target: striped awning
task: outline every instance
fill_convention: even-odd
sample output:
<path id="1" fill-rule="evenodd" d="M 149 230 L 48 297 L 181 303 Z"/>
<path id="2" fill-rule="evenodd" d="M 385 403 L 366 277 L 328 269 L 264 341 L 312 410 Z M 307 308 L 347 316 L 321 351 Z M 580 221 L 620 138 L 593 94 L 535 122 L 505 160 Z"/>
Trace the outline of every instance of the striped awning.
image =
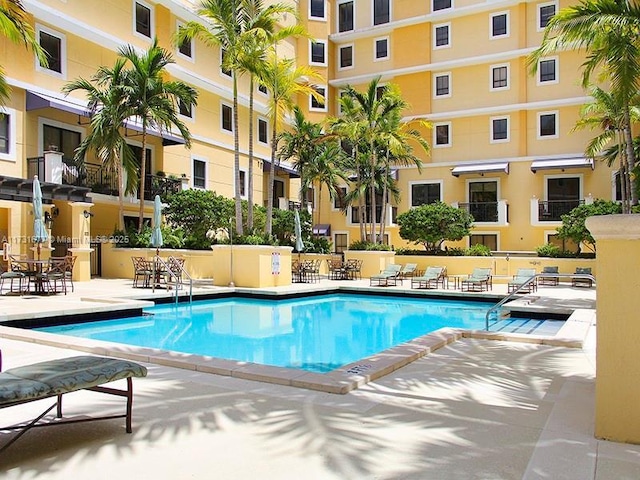
<path id="1" fill-rule="evenodd" d="M 504 173 L 509 174 L 509 162 L 499 162 L 495 163 L 461 163 L 451 170 L 452 175 L 457 177 L 464 174 L 478 174 L 482 175 L 486 173 L 496 173 L 494 174 Z"/>
<path id="2" fill-rule="evenodd" d="M 578 157 L 579 158 L 556 159 L 552 159 L 536 160 L 531 163 L 531 171 L 534 173 L 539 170 L 547 170 L 556 169 L 563 170 L 569 168 L 587 168 L 594 169 L 594 163 L 593 159 Z"/>

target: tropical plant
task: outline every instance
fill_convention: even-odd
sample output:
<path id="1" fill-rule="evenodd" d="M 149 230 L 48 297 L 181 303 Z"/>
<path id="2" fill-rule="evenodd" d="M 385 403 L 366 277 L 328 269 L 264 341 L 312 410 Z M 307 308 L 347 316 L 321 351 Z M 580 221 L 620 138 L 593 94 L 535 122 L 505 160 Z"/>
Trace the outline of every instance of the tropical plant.
<path id="1" fill-rule="evenodd" d="M 588 217 L 599 215 L 603 215 L 618 214 L 622 212 L 622 208 L 619 203 L 611 201 L 596 199 L 593 203 L 580 205 L 572 210 L 567 214 L 561 216 L 562 224 L 557 230 L 559 238 L 571 240 L 578 245 L 577 255 L 581 253 L 581 246 L 585 246 L 595 253 L 596 249 L 596 242 L 590 231 L 585 227 L 585 222 Z"/>
<path id="2" fill-rule="evenodd" d="M 491 251 L 489 247 L 483 244 L 474 244 L 465 250 L 465 255 L 470 256 L 491 256 Z"/>
<path id="3" fill-rule="evenodd" d="M 364 240 L 361 240 L 353 242 L 349 245 L 349 250 L 370 251 L 390 251 L 391 247 L 386 244 L 375 242 L 371 242 Z"/>
<path id="4" fill-rule="evenodd" d="M 536 247 L 536 252 L 539 257 L 551 257 L 553 258 L 560 257 L 562 251 L 560 247 L 551 243 L 547 243 L 547 244 Z"/>
<path id="5" fill-rule="evenodd" d="M 622 116 L 620 124 L 625 141 L 627 162 L 631 170 L 636 166 L 635 154 L 633 150 L 631 104 L 640 87 L 640 42 L 638 42 L 638 32 L 640 28 L 640 6 L 634 2 L 611 0 L 587 0 L 562 9 L 551 18 L 546 26 L 541 44 L 527 59 L 532 72 L 535 73 L 540 59 L 555 52 L 567 49 L 585 49 L 587 56 L 583 65 L 582 82 L 584 87 L 591 85 L 594 74 L 598 83 L 605 82 L 609 84 L 612 93 L 620 103 Z M 636 189 L 631 188 L 631 203 L 635 206 L 638 202 Z"/>
<path id="6" fill-rule="evenodd" d="M 34 51 L 39 61 L 40 65 L 46 66 L 48 62 L 46 53 L 42 48 L 36 38 L 33 28 L 28 19 L 27 13 L 21 0 L 2 0 L 0 3 L 0 34 L 15 44 L 24 43 L 24 45 Z M 5 78 L 3 69 L 0 65 L 0 105 L 4 105 L 8 101 L 11 90 Z"/>
<path id="7" fill-rule="evenodd" d="M 81 171 L 86 171 L 85 160 L 89 151 L 94 151 L 97 159 L 107 171 L 115 173 L 118 180 L 118 189 L 119 205 L 118 224 L 121 231 L 124 227 L 124 195 L 135 190 L 138 176 L 138 171 L 134 152 L 127 143 L 123 131 L 126 119 L 132 114 L 126 100 L 127 94 L 125 64 L 124 59 L 117 59 L 113 67 L 100 67 L 92 77 L 90 81 L 82 78 L 69 82 L 63 87 L 62 91 L 67 94 L 77 90 L 83 91 L 88 99 L 88 108 L 91 118 L 91 129 L 89 133 L 82 141 L 74 154 L 74 161 Z"/>
<path id="8" fill-rule="evenodd" d="M 191 147 L 191 136 L 187 127 L 178 117 L 179 103 L 190 109 L 197 104 L 197 93 L 194 88 L 181 81 L 165 81 L 166 67 L 174 62 L 171 54 L 165 49 L 159 46 L 156 38 L 148 49 L 142 55 L 131 45 L 122 46 L 118 51 L 118 55 L 128 61 L 132 65 L 126 72 L 126 85 L 127 91 L 126 102 L 131 113 L 142 125 L 142 156 L 140 166 L 140 184 L 139 193 L 140 201 L 138 230 L 142 229 L 144 218 L 144 206 L 146 165 L 146 146 L 149 129 L 154 129 L 160 132 L 165 131 L 171 131 L 172 125 L 178 129 L 185 142 L 187 148 Z"/>
<path id="9" fill-rule="evenodd" d="M 424 246 L 427 251 L 436 252 L 440 250 L 444 241 L 459 241 L 470 233 L 473 221 L 473 217 L 465 210 L 453 207 L 441 202 L 437 202 L 416 207 L 397 216 L 397 222 L 400 227 L 399 232 L 401 238 Z"/>

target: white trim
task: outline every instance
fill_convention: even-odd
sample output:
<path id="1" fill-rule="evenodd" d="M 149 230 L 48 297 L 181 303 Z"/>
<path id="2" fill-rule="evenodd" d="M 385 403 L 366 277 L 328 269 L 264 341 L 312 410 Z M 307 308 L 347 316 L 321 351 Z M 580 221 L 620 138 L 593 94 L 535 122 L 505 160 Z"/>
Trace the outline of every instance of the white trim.
<path id="1" fill-rule="evenodd" d="M 440 201 L 442 202 L 444 198 L 444 180 L 442 179 L 432 180 L 417 180 L 409 181 L 408 184 L 409 195 L 408 196 L 408 207 L 409 209 L 418 207 L 413 205 L 413 192 L 412 187 L 415 185 L 425 185 L 438 184 L 440 187 Z"/>
<path id="2" fill-rule="evenodd" d="M 221 100 L 220 103 L 220 130 L 224 133 L 229 134 L 233 134 L 234 125 L 233 116 L 234 112 L 233 111 L 233 105 Z M 224 117 L 223 110 L 224 112 L 224 107 L 228 107 L 231 111 L 231 130 L 226 130 L 228 129 L 223 128 L 224 120 L 223 122 Z"/>
<path id="3" fill-rule="evenodd" d="M 536 85 L 541 86 L 559 84 L 559 56 L 550 56 L 548 57 L 541 58 L 538 62 L 536 80 Z M 541 62 L 548 62 L 553 60 L 554 64 L 554 70 L 555 76 L 554 80 L 547 80 L 545 81 L 541 80 Z"/>
<path id="4" fill-rule="evenodd" d="M 499 12 L 495 12 L 490 14 L 489 19 L 489 36 L 490 40 L 494 40 L 508 38 L 510 37 L 510 11 L 501 11 Z M 494 35 L 493 30 L 493 19 L 501 16 L 505 16 L 506 30 L 505 34 Z"/>
<path id="5" fill-rule="evenodd" d="M 544 27 L 540 27 L 541 19 L 541 9 L 547 6 L 549 6 L 553 5 L 555 8 L 554 16 L 558 11 L 558 2 L 556 1 L 550 1 L 552 2 L 547 2 L 541 3 L 537 5 L 536 27 L 536 31 L 540 32 L 544 31 Z"/>
<path id="6" fill-rule="evenodd" d="M 191 56 L 187 56 L 180 51 L 180 45 L 176 45 L 175 48 L 176 55 L 177 57 L 195 64 L 195 43 L 194 39 L 190 39 L 191 51 Z M 177 18 L 176 23 L 176 34 L 181 27 L 185 25 L 185 22 Z"/>
<path id="7" fill-rule="evenodd" d="M 328 54 L 327 42 L 326 40 L 318 39 L 310 39 L 308 45 L 308 55 L 309 65 L 327 67 L 327 52 Z M 313 61 L 313 44 L 319 44 L 323 45 L 323 56 L 322 54 L 323 62 L 317 62 Z"/>
<path id="8" fill-rule="evenodd" d="M 0 152 L 0 160 L 15 162 L 17 159 L 17 143 L 16 134 L 17 130 L 16 126 L 17 114 L 17 110 L 4 106 L 0 106 L 0 113 L 3 113 L 8 119 L 8 152 L 4 153 Z"/>
<path id="9" fill-rule="evenodd" d="M 327 112 L 327 93 L 328 89 L 326 85 L 315 85 L 314 88 L 317 91 L 322 90 L 323 95 L 324 99 L 324 106 L 320 108 L 321 107 L 313 107 L 313 102 L 316 101 L 313 95 L 309 94 L 309 110 L 316 112 Z"/>
<path id="10" fill-rule="evenodd" d="M 207 190 L 208 176 L 208 160 L 206 157 L 202 157 L 197 155 L 191 155 L 191 179 L 190 183 L 192 189 Z M 195 180 L 195 163 L 196 161 L 204 163 L 204 187 L 197 186 L 194 184 Z"/>
<path id="11" fill-rule="evenodd" d="M 132 27 L 133 35 L 138 38 L 143 39 L 150 42 L 154 39 L 155 35 L 155 11 L 152 5 L 143 0 L 132 0 Z M 137 25 L 136 4 L 148 9 L 150 13 L 150 19 L 149 17 L 150 27 L 150 34 L 148 37 L 145 35 L 137 31 Z"/>
<path id="12" fill-rule="evenodd" d="M 391 55 L 390 50 L 390 41 L 388 36 L 383 36 L 385 37 L 378 37 L 373 39 L 374 44 L 373 51 L 373 61 L 375 62 L 384 61 L 389 59 Z M 377 57 L 377 42 L 382 40 L 386 41 L 387 51 L 387 55 L 383 57 Z"/>
<path id="13" fill-rule="evenodd" d="M 441 12 L 448 12 L 452 11 L 455 7 L 454 2 L 454 0 L 450 0 L 451 5 L 448 8 L 436 10 L 434 8 L 434 4 L 436 0 L 431 0 L 431 6 L 430 4 L 431 9 L 431 13 L 432 15 L 436 15 L 440 13 Z"/>
<path id="14" fill-rule="evenodd" d="M 256 134 L 257 140 L 260 145 L 263 145 L 268 146 L 269 144 L 269 122 L 266 118 L 261 116 L 257 116 L 256 121 Z M 262 142 L 260 139 L 260 122 L 264 122 L 266 126 L 266 142 Z"/>
<path id="15" fill-rule="evenodd" d="M 490 77 L 489 82 L 491 92 L 500 91 L 510 90 L 511 85 L 510 78 L 510 63 L 505 63 L 499 64 L 490 65 L 489 73 Z M 498 69 L 501 68 L 506 68 L 506 86 L 502 87 L 494 87 L 493 80 L 494 82 L 494 70 Z"/>
<path id="16" fill-rule="evenodd" d="M 440 122 L 433 124 L 433 138 L 432 142 L 433 148 L 447 148 L 452 146 L 452 122 Z M 437 134 L 437 128 L 440 126 L 448 126 L 448 143 L 444 144 L 436 144 Z"/>
<path id="17" fill-rule="evenodd" d="M 40 45 L 40 33 L 42 32 L 59 39 L 60 41 L 60 65 L 61 73 L 41 66 L 37 56 L 34 56 L 35 62 L 35 70 L 61 79 L 66 80 L 67 76 L 67 45 L 66 35 L 58 31 L 40 24 L 36 24 L 36 40 Z"/>
<path id="18" fill-rule="evenodd" d="M 192 104 L 191 107 L 190 111 L 191 115 L 190 116 L 181 114 L 180 111 L 180 101 L 178 101 L 178 107 L 177 111 L 179 118 L 188 122 L 195 123 L 195 118 L 196 114 L 195 109 L 196 111 L 196 106 Z"/>
<path id="19" fill-rule="evenodd" d="M 452 26 L 451 22 L 442 23 L 434 24 L 432 28 L 433 43 L 432 48 L 434 50 L 438 50 L 442 49 L 451 48 L 452 41 L 451 34 L 452 30 Z M 436 45 L 437 37 L 437 29 L 447 27 L 447 43 L 443 45 Z"/>
<path id="20" fill-rule="evenodd" d="M 38 156 L 42 156 L 44 152 L 43 144 L 44 138 L 43 127 L 45 124 L 52 127 L 63 129 L 75 132 L 80 133 L 81 142 L 84 138 L 86 133 L 86 129 L 77 125 L 62 122 L 45 117 L 38 116 L 38 143 L 37 148 Z"/>
<path id="21" fill-rule="evenodd" d="M 327 18 L 327 1 L 323 0 L 323 15 L 322 17 L 312 16 L 311 13 L 311 7 L 312 1 L 310 0 L 308 2 L 308 19 L 312 21 L 319 21 L 326 22 Z"/>
<path id="22" fill-rule="evenodd" d="M 353 32 L 356 30 L 356 0 L 336 0 L 336 24 L 335 31 L 339 33 Z M 351 3 L 352 3 L 352 9 L 353 27 L 351 30 L 347 30 L 340 32 L 340 17 L 339 12 L 341 4 Z"/>
<path id="23" fill-rule="evenodd" d="M 536 132 L 538 140 L 555 139 L 559 138 L 559 111 L 543 111 L 537 113 L 537 132 Z M 541 135 L 541 117 L 544 115 L 555 115 L 555 133 L 552 135 Z"/>
<path id="24" fill-rule="evenodd" d="M 509 143 L 510 141 L 510 115 L 504 116 L 498 116 L 490 117 L 490 144 Z M 507 124 L 507 137 L 504 139 L 494 139 L 494 120 L 506 120 Z"/>
<path id="25" fill-rule="evenodd" d="M 355 45 L 352 43 L 348 44 L 338 46 L 338 53 L 337 70 L 342 71 L 352 69 L 354 68 L 355 60 Z M 346 48 L 351 48 L 351 65 L 343 67 L 342 65 L 342 50 Z"/>
<path id="26" fill-rule="evenodd" d="M 452 76 L 451 72 L 439 72 L 433 74 L 433 98 L 436 99 L 448 98 L 452 96 Z M 448 77 L 448 94 L 438 95 L 437 92 L 437 79 L 440 77 Z"/>

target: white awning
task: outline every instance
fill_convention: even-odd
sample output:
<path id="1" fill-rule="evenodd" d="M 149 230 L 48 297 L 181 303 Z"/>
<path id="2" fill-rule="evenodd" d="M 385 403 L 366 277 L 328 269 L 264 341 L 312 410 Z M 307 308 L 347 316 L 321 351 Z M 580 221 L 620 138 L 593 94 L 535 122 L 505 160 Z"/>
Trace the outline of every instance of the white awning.
<path id="1" fill-rule="evenodd" d="M 535 173 L 538 170 L 558 169 L 563 170 L 569 168 L 587 168 L 594 169 L 594 164 L 593 159 L 583 158 L 569 158 L 567 159 L 552 159 L 536 160 L 531 163 L 531 171 Z"/>
<path id="2" fill-rule="evenodd" d="M 482 175 L 486 173 L 509 173 L 509 162 L 501 162 L 497 163 L 466 163 L 460 164 L 451 170 L 452 175 L 457 177 L 463 174 L 480 174 Z"/>

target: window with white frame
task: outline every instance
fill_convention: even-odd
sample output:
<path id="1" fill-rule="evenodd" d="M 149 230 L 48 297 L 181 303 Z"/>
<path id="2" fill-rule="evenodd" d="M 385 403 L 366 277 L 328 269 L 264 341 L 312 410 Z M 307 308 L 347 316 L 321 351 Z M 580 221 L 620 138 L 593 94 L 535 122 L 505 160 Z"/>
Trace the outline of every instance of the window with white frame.
<path id="1" fill-rule="evenodd" d="M 447 97 L 451 96 L 451 77 L 450 73 L 443 73 L 434 75 L 434 97 Z"/>
<path id="2" fill-rule="evenodd" d="M 220 52 L 220 70 L 221 74 L 227 77 L 232 77 L 233 73 L 230 69 L 225 68 L 224 65 L 227 53 L 225 49 L 221 47 Z"/>
<path id="3" fill-rule="evenodd" d="M 469 246 L 471 247 L 478 244 L 486 246 L 489 250 L 494 251 L 498 250 L 498 234 L 473 234 L 469 236 Z"/>
<path id="4" fill-rule="evenodd" d="M 490 119 L 491 139 L 491 143 L 501 143 L 508 142 L 510 137 L 509 134 L 509 117 L 508 116 L 504 117 L 493 117 Z"/>
<path id="5" fill-rule="evenodd" d="M 340 210 L 346 208 L 347 205 L 346 200 L 346 196 L 348 192 L 347 187 L 338 187 L 336 193 L 335 197 L 333 199 L 333 210 Z"/>
<path id="6" fill-rule="evenodd" d="M 506 65 L 497 65 L 491 66 L 491 90 L 504 90 L 509 88 L 509 66 L 505 64 Z"/>
<path id="7" fill-rule="evenodd" d="M 378 25 L 385 24 L 390 22 L 390 0 L 373 0 L 373 24 Z"/>
<path id="8" fill-rule="evenodd" d="M 325 0 L 309 0 L 309 18 L 316 20 L 320 19 L 325 20 Z"/>
<path id="9" fill-rule="evenodd" d="M 326 66 L 326 42 L 319 40 L 311 40 L 310 43 L 310 64 L 315 65 Z"/>
<path id="10" fill-rule="evenodd" d="M 410 182 L 410 207 L 416 207 L 442 201 L 442 182 Z"/>
<path id="11" fill-rule="evenodd" d="M 37 36 L 38 42 L 46 55 L 48 62 L 46 66 L 42 65 L 36 56 L 36 70 L 43 71 L 62 77 L 66 76 L 66 36 L 63 34 L 42 26 L 37 26 Z"/>
<path id="12" fill-rule="evenodd" d="M 16 132 L 16 114 L 15 110 L 4 107 L 5 108 L 0 107 L 0 159 L 5 160 L 15 160 L 15 154 L 16 150 L 15 146 Z"/>
<path id="13" fill-rule="evenodd" d="M 264 85 L 260 83 L 259 83 L 257 87 L 258 92 L 263 95 L 268 96 L 268 88 Z"/>
<path id="14" fill-rule="evenodd" d="M 538 138 L 558 138 L 558 112 L 540 112 L 538 115 Z"/>
<path id="15" fill-rule="evenodd" d="M 247 173 L 243 170 L 239 170 L 239 186 L 240 190 L 239 193 L 241 197 L 246 197 L 247 193 Z"/>
<path id="16" fill-rule="evenodd" d="M 452 0 L 433 0 L 432 9 L 432 11 L 436 11 L 453 8 L 452 7 Z"/>
<path id="17" fill-rule="evenodd" d="M 229 105 L 223 103 L 221 106 L 221 130 L 228 132 L 233 132 L 233 108 Z"/>
<path id="18" fill-rule="evenodd" d="M 490 29 L 491 27 L 491 37 L 494 38 L 506 37 L 509 36 L 509 24 L 508 26 L 509 18 L 508 13 L 502 12 L 503 13 L 492 14 L 490 18 L 491 22 Z"/>
<path id="19" fill-rule="evenodd" d="M 557 64 L 557 58 L 548 58 L 546 59 L 541 59 L 538 64 L 538 84 L 547 83 L 558 83 Z"/>
<path id="20" fill-rule="evenodd" d="M 451 23 L 435 25 L 433 31 L 434 45 L 434 49 L 449 47 L 450 45 L 450 33 Z"/>
<path id="21" fill-rule="evenodd" d="M 551 3 L 538 4 L 538 20 L 537 24 L 538 26 L 538 30 L 543 30 L 547 25 L 550 19 L 555 15 L 557 6 L 555 2 Z"/>
<path id="22" fill-rule="evenodd" d="M 194 46 L 193 45 L 193 39 L 185 39 L 177 46 L 178 55 L 186 58 L 193 61 Z M 177 27 L 178 31 L 185 26 L 182 22 L 178 22 Z"/>
<path id="23" fill-rule="evenodd" d="M 134 14 L 135 32 L 140 35 L 149 39 L 153 37 L 153 11 L 151 6 L 147 3 L 136 0 L 134 3 L 135 16 Z"/>
<path id="24" fill-rule="evenodd" d="M 389 40 L 387 36 L 382 38 L 378 38 L 374 40 L 374 60 L 383 60 L 389 58 Z"/>
<path id="25" fill-rule="evenodd" d="M 434 140 L 433 142 L 435 147 L 446 147 L 451 146 L 451 123 L 443 123 L 439 124 L 435 124 L 433 129 L 434 133 Z"/>
<path id="26" fill-rule="evenodd" d="M 387 91 L 388 89 L 388 84 L 379 84 L 376 88 L 376 99 L 379 100 L 380 100 Z"/>
<path id="27" fill-rule="evenodd" d="M 257 121 L 258 127 L 258 142 L 264 144 L 268 144 L 268 123 L 266 119 L 258 117 L 258 123 Z"/>
<path id="28" fill-rule="evenodd" d="M 339 48 L 339 68 L 344 69 L 353 67 L 353 51 L 354 45 L 346 45 Z"/>
<path id="29" fill-rule="evenodd" d="M 338 32 L 343 32 L 350 31 L 354 30 L 354 1 L 344 1 L 339 3 L 338 4 Z"/>
<path id="30" fill-rule="evenodd" d="M 205 189 L 206 187 L 206 161 L 199 159 L 194 158 L 192 162 L 192 184 L 194 188 Z"/>
<path id="31" fill-rule="evenodd" d="M 184 117 L 191 119 L 195 118 L 194 117 L 193 110 L 193 106 L 191 105 L 186 104 L 181 100 L 178 101 L 179 114 Z"/>
<path id="32" fill-rule="evenodd" d="M 318 99 L 315 95 L 310 95 L 310 110 L 319 111 L 326 111 L 326 87 L 320 86 L 315 86 L 314 89 L 318 94 Z"/>

